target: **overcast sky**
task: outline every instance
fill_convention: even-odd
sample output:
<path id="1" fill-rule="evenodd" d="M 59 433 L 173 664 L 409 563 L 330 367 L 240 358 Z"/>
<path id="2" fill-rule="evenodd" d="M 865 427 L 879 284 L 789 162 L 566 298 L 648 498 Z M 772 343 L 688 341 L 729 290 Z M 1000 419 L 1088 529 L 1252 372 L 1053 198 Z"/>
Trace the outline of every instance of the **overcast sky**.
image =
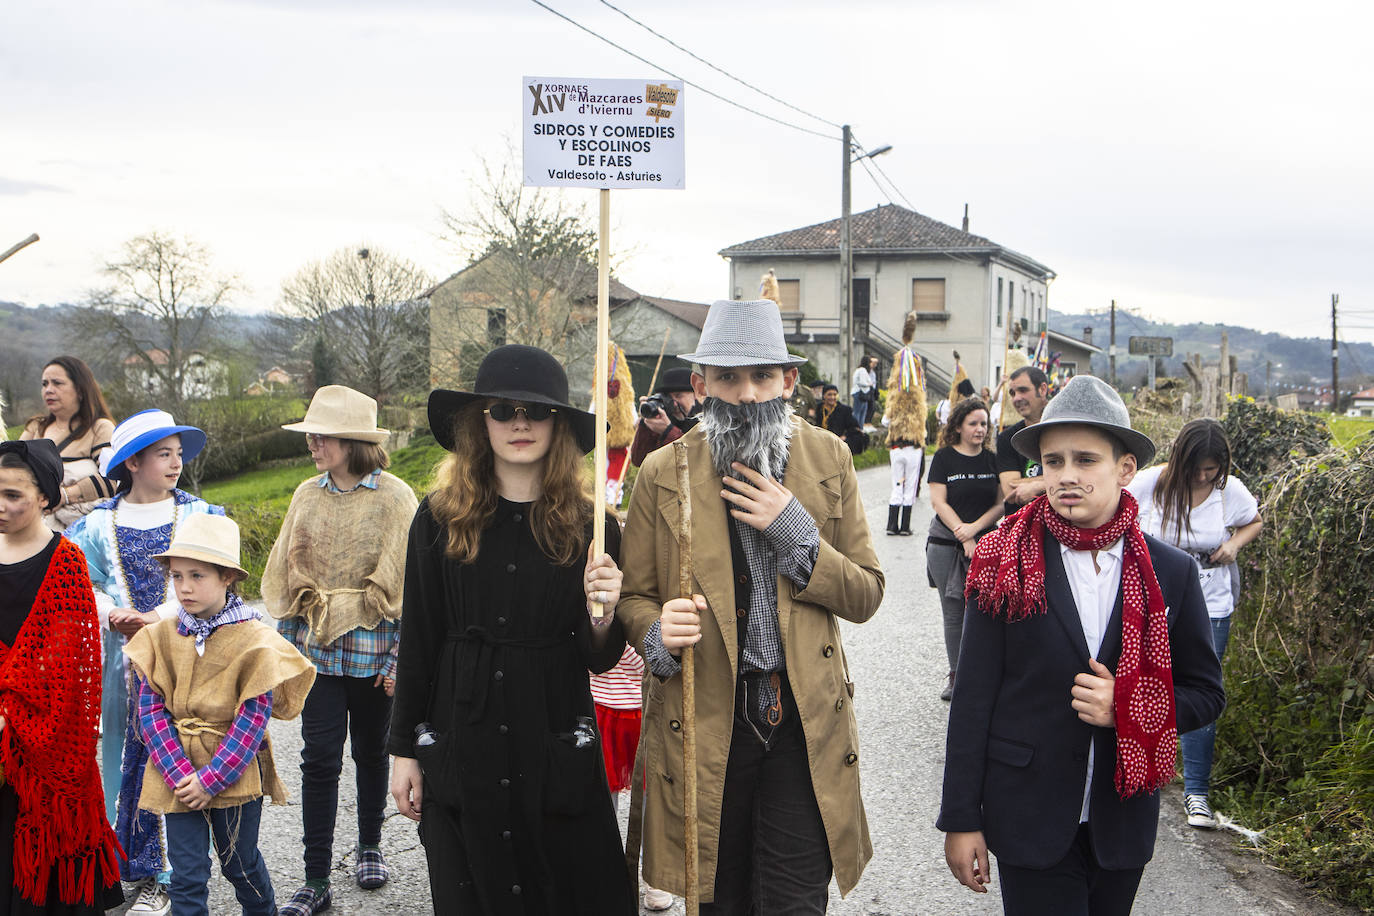
<path id="1" fill-rule="evenodd" d="M 1351 314 L 1347 340 L 1374 340 L 1374 58 L 1367 51 L 1374 10 L 1367 2 L 1087 2 L 720 0 L 617 0 L 615 4 L 709 61 L 826 120 L 851 123 L 862 144 L 895 146 L 879 163 L 915 210 L 957 226 L 967 201 L 973 230 L 1055 269 L 1049 304 L 1065 312 L 1119 305 L 1165 320 L 1224 321 L 1301 336 L 1328 335 L 1331 292 Z M 440 209 L 462 210 L 479 157 L 498 158 L 519 132 L 521 76 L 664 78 L 669 70 L 749 105 L 829 134 L 839 132 L 749 92 L 649 35 L 597 0 L 546 0 L 551 6 L 656 62 L 663 70 L 633 60 L 524 0 L 437 0 L 249 2 L 126 0 L 116 4 L 56 0 L 8 5 L 0 35 L 0 250 L 36 230 L 43 240 L 0 266 L 0 297 L 34 305 L 77 300 L 100 281 L 99 267 L 128 237 L 156 228 L 190 236 L 210 246 L 218 266 L 243 278 L 239 308 L 261 311 L 277 303 L 281 283 L 306 262 L 362 242 L 406 255 L 440 278 L 463 265 L 456 251 L 440 239 Z M 714 252 L 736 242 L 836 217 L 839 212 L 840 145 L 747 114 L 688 88 L 687 190 L 613 193 L 614 239 L 622 279 L 640 292 L 704 301 L 727 296 L 727 265 Z M 890 200 L 855 167 L 855 212 Z M 594 191 L 572 191 L 594 209 Z"/>

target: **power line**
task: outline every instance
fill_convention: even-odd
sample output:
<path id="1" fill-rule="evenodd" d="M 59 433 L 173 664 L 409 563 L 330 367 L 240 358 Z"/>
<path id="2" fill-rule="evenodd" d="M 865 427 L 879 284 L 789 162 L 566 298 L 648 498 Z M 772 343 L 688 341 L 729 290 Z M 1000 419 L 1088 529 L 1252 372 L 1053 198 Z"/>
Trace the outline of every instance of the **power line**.
<path id="1" fill-rule="evenodd" d="M 738 77 L 694 53 L 606 0 L 599 0 L 603 5 L 618 13 L 631 22 L 680 51 L 739 84 L 792 110 L 832 127 L 841 128 L 841 125 L 792 104 Z"/>
<path id="2" fill-rule="evenodd" d="M 820 132 L 773 116 L 749 107 L 695 83 L 609 39 L 550 6 L 540 0 L 531 0 L 531 2 L 590 35 L 643 63 L 681 81 L 686 85 L 739 109 L 786 127 L 808 134 L 830 140 L 838 139 L 833 135 Z"/>

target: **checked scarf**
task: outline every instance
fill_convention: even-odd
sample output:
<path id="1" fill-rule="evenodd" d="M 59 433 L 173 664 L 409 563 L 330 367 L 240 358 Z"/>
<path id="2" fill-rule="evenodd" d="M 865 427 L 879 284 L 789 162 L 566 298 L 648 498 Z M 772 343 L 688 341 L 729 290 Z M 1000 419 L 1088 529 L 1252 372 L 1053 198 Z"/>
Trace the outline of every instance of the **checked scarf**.
<path id="1" fill-rule="evenodd" d="M 1174 777 L 1177 741 L 1170 649 L 1166 607 L 1138 521 L 1138 502 L 1124 490 L 1116 514 L 1103 527 L 1080 530 L 1059 516 L 1043 494 L 979 541 L 966 582 L 966 596 L 976 596 L 980 610 L 1011 622 L 1046 612 L 1044 534 L 1047 529 L 1062 545 L 1077 550 L 1102 550 L 1124 537 L 1122 557 L 1122 650 L 1115 674 L 1114 708 L 1117 738 L 1116 789 L 1121 799 L 1160 788 Z"/>

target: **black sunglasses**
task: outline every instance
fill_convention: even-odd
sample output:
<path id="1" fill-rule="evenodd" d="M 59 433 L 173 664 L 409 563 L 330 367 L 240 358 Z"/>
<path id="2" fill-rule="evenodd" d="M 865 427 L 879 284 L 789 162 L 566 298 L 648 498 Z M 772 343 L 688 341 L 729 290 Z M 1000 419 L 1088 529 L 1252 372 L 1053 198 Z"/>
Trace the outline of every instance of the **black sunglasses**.
<path id="1" fill-rule="evenodd" d="M 535 422 L 547 419 L 558 410 L 550 405 L 539 403 L 533 403 L 526 405 L 518 405 L 505 402 L 499 402 L 485 409 L 484 413 L 497 422 L 507 422 L 513 419 L 518 412 L 523 413 L 528 421 Z"/>

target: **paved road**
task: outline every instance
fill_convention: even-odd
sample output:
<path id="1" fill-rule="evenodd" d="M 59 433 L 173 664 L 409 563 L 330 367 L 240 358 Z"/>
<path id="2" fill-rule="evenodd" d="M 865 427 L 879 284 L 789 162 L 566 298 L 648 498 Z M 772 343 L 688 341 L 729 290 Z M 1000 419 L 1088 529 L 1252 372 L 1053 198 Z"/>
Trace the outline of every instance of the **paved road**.
<path id="1" fill-rule="evenodd" d="M 937 696 L 946 674 L 938 601 L 925 580 L 922 537 L 885 537 L 888 472 L 885 466 L 860 473 L 861 490 L 887 580 L 886 600 L 875 618 L 863 626 L 844 625 L 844 636 L 856 686 L 855 702 L 860 726 L 863 787 L 875 854 L 858 887 L 842 901 L 832 887 L 831 913 L 840 916 L 913 916 L 917 914 L 1000 914 L 997 890 L 977 896 L 955 883 L 943 862 L 942 835 L 932 827 L 939 801 L 947 707 Z M 1201 833 L 1185 826 L 1176 787 L 1168 791 L 1155 860 L 1146 870 L 1135 912 L 1147 916 L 1190 916 L 1203 912 L 1225 912 L 1230 916 L 1273 914 L 1342 914 L 1347 912 L 1310 899 L 1292 883 L 1251 859 L 1232 851 L 1231 835 Z M 352 763 L 346 759 L 342 782 L 333 878 L 334 912 L 344 916 L 430 913 L 424 857 L 413 825 L 389 806 L 382 844 L 393 870 L 392 881 L 380 891 L 364 892 L 352 881 L 355 818 Z M 268 860 L 278 900 L 285 901 L 301 880 L 300 809 L 294 804 L 265 810 L 260 845 Z M 271 730 L 282 775 L 295 800 L 299 798 L 299 724 L 272 722 Z M 215 871 L 210 908 L 216 915 L 238 912 L 231 887 Z M 923 533 L 932 515 L 924 494 L 913 518 L 913 530 Z M 682 914 L 680 900 L 671 912 Z"/>

